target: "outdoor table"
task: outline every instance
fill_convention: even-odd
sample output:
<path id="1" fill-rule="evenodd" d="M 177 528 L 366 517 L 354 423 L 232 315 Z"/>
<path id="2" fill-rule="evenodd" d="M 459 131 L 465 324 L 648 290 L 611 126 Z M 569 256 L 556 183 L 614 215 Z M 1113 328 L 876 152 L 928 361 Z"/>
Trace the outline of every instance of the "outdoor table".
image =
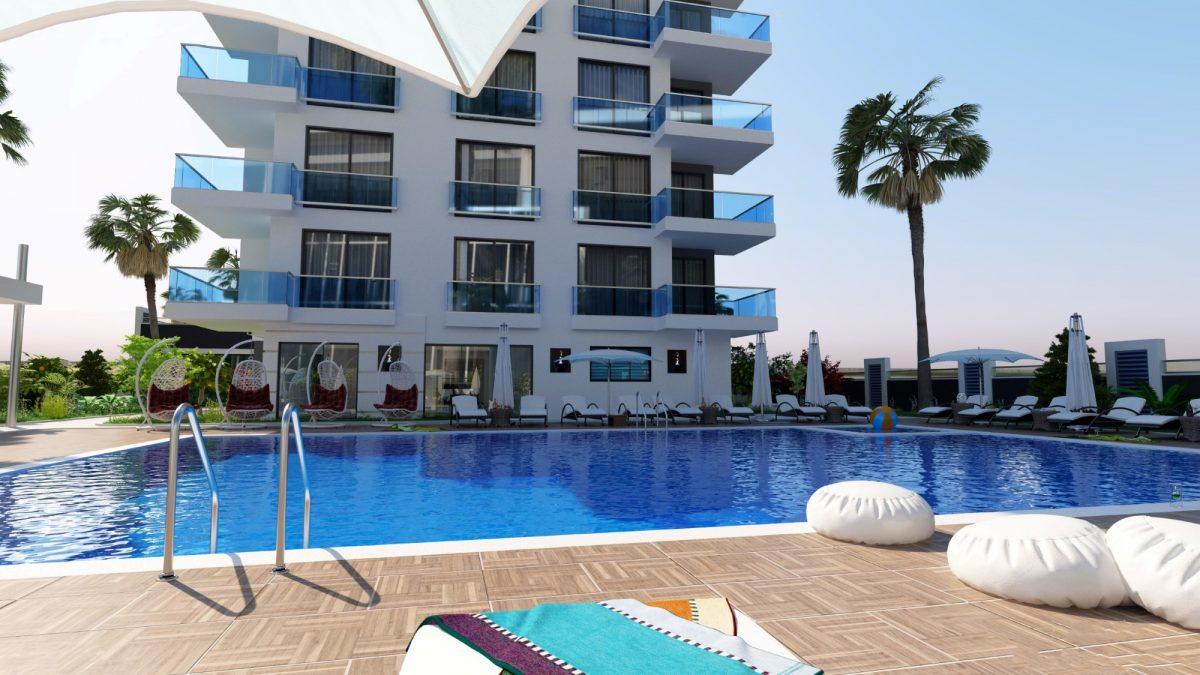
<path id="1" fill-rule="evenodd" d="M 845 411 L 843 408 L 836 406 L 828 406 L 826 409 L 826 414 L 825 421 L 827 422 L 840 423 L 845 421 Z"/>
<path id="2" fill-rule="evenodd" d="M 1187 440 L 1200 442 L 1200 416 L 1186 416 L 1180 418 L 1181 434 L 1183 438 Z"/>
<path id="3" fill-rule="evenodd" d="M 1055 427 L 1048 421 L 1051 416 L 1060 411 L 1054 410 L 1033 410 L 1032 415 L 1033 423 L 1032 430 L 1037 431 L 1056 431 Z"/>

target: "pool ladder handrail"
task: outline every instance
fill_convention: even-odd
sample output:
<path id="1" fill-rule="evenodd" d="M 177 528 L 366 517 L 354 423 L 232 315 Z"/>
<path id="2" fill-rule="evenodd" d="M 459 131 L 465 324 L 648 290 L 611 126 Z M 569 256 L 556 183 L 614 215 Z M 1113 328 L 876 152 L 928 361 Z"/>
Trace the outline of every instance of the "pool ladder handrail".
<path id="1" fill-rule="evenodd" d="M 311 494 L 306 465 L 306 458 L 302 430 L 302 425 L 299 407 L 294 403 L 290 402 L 284 407 L 281 418 L 279 449 L 279 474 L 276 531 L 276 559 L 274 571 L 286 571 L 285 555 L 287 473 L 290 433 L 294 431 L 296 439 L 296 447 L 304 492 L 303 548 L 308 548 L 309 544 Z"/>
<path id="2" fill-rule="evenodd" d="M 191 429 L 195 445 L 208 481 L 211 495 L 210 520 L 210 553 L 216 553 L 218 523 L 219 517 L 219 497 L 214 474 L 210 464 L 206 445 L 195 410 L 191 404 L 183 403 L 174 412 L 171 423 L 168 453 L 168 469 L 164 536 L 163 569 L 159 579 L 173 579 L 174 535 L 176 512 L 176 501 L 178 470 L 178 453 L 182 424 L 186 418 Z"/>

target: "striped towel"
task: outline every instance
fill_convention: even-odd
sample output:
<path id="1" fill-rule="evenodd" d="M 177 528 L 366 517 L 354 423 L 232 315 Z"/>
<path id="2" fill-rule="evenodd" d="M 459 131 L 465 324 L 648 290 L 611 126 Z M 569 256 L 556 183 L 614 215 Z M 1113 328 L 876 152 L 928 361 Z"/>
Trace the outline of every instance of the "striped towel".
<path id="1" fill-rule="evenodd" d="M 750 646 L 736 635 L 736 620 L 726 600 L 725 599 L 665 601 L 648 605 L 632 600 L 612 600 L 598 603 L 546 604 L 529 610 L 440 615 L 427 618 L 417 632 L 434 626 L 481 657 L 503 672 L 526 675 L 581 673 L 596 675 L 624 673 L 677 673 L 819 675 L 821 671 L 809 665 Z"/>

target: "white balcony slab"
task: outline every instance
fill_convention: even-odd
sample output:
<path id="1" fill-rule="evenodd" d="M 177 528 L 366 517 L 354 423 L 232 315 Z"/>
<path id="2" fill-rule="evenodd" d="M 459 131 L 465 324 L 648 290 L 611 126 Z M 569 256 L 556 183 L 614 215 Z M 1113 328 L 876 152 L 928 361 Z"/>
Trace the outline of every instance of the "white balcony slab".
<path id="1" fill-rule="evenodd" d="M 172 188 L 171 203 L 222 237 L 263 239 L 268 237 L 271 217 L 290 214 L 294 207 L 292 194 L 284 194 L 186 188 Z"/>
<path id="2" fill-rule="evenodd" d="M 163 316 L 174 321 L 196 325 L 215 330 L 236 330 L 245 331 L 262 325 L 266 322 L 286 322 L 289 318 L 289 307 L 284 304 L 218 303 L 196 302 L 168 302 L 164 306 Z"/>
<path id="3" fill-rule="evenodd" d="M 649 317 L 608 316 L 575 315 L 571 316 L 571 329 L 576 330 L 599 331 L 656 331 L 660 329 L 662 323 L 661 318 Z"/>
<path id="4" fill-rule="evenodd" d="M 747 39 L 668 27 L 663 29 L 654 44 L 655 56 L 671 59 L 671 78 L 712 83 L 713 95 L 731 95 L 746 82 L 771 55 L 773 47 L 769 41 Z"/>
<path id="5" fill-rule="evenodd" d="M 772 146 L 775 140 L 772 131 L 729 127 L 679 121 L 665 121 L 652 137 L 655 147 L 671 149 L 673 162 L 707 165 L 711 165 L 717 174 L 733 174 L 740 170 Z"/>
<path id="6" fill-rule="evenodd" d="M 736 255 L 775 237 L 776 227 L 774 223 L 764 223 L 729 220 L 669 216 L 654 225 L 653 230 L 656 237 L 669 238 L 676 248 L 712 249 L 717 255 Z"/>
<path id="7" fill-rule="evenodd" d="M 13 304 L 40 305 L 42 301 L 42 286 L 22 280 L 0 276 L 0 304 Z"/>
<path id="8" fill-rule="evenodd" d="M 527 329 L 537 329 L 542 327 L 541 314 L 526 313 L 446 311 L 444 323 L 446 327 L 488 328 L 497 328 L 502 324 L 507 324 L 510 328 Z"/>
<path id="9" fill-rule="evenodd" d="M 341 326 L 393 326 L 396 322 L 396 312 L 392 309 L 362 309 L 316 308 L 297 307 L 291 309 L 289 317 L 290 322 L 296 324 L 336 325 Z"/>
<path id="10" fill-rule="evenodd" d="M 690 330 L 701 329 L 719 332 L 729 332 L 732 338 L 755 334 L 761 331 L 770 332 L 778 330 L 778 318 L 749 316 L 743 317 L 720 315 L 684 314 L 670 314 L 662 318 L 661 330 Z"/>
<path id="11" fill-rule="evenodd" d="M 181 76 L 177 83 L 177 91 L 226 146 L 238 148 L 267 148 L 273 145 L 277 113 L 297 112 L 299 106 L 298 93 L 295 87 L 243 83 Z"/>

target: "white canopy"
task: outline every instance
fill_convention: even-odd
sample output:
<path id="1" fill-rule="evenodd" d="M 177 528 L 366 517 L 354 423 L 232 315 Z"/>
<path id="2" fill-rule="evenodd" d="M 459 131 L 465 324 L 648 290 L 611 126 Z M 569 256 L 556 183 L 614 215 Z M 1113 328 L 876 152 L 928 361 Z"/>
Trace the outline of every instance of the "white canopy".
<path id="1" fill-rule="evenodd" d="M 808 355 L 805 396 L 805 402 L 820 406 L 824 406 L 827 402 L 824 386 L 823 365 L 817 331 L 811 331 L 810 336 L 810 341 L 808 349 Z"/>
<path id="2" fill-rule="evenodd" d="M 752 385 L 751 407 L 761 412 L 773 407 L 769 370 L 769 361 L 764 332 L 759 332 L 756 339 L 754 369 Z"/>
<path id="3" fill-rule="evenodd" d="M 1089 407 L 1094 408 L 1097 404 L 1087 343 L 1081 315 L 1075 313 L 1070 318 L 1068 340 L 1068 357 L 1066 387 L 1067 405 L 1068 409 L 1074 411 Z"/>
<path id="4" fill-rule="evenodd" d="M 573 354 L 559 359 L 560 362 L 597 362 L 607 364 L 607 405 L 606 410 L 612 411 L 611 400 L 611 365 L 618 364 L 644 363 L 658 360 L 646 354 L 626 350 L 610 349 L 600 349 Z"/>
<path id="5" fill-rule="evenodd" d="M 342 0 L 336 3 L 325 0 L 10 0 L 0 3 L 0 42 L 61 23 L 121 12 L 140 11 L 197 11 L 207 14 L 261 23 L 337 44 L 469 96 L 477 95 L 508 47 L 546 0 Z"/>
<path id="6" fill-rule="evenodd" d="M 493 382 L 492 400 L 499 405 L 511 408 L 515 407 L 512 362 L 509 343 L 508 328 L 507 324 L 502 324 L 499 331 L 498 344 Z"/>
<path id="7" fill-rule="evenodd" d="M 1000 349 L 974 348 L 947 352 L 931 356 L 925 360 L 931 363 L 949 361 L 961 363 L 985 363 L 991 361 L 1004 361 L 1010 363 L 1023 360 L 1041 360 L 1034 356 L 1010 350 Z"/>

